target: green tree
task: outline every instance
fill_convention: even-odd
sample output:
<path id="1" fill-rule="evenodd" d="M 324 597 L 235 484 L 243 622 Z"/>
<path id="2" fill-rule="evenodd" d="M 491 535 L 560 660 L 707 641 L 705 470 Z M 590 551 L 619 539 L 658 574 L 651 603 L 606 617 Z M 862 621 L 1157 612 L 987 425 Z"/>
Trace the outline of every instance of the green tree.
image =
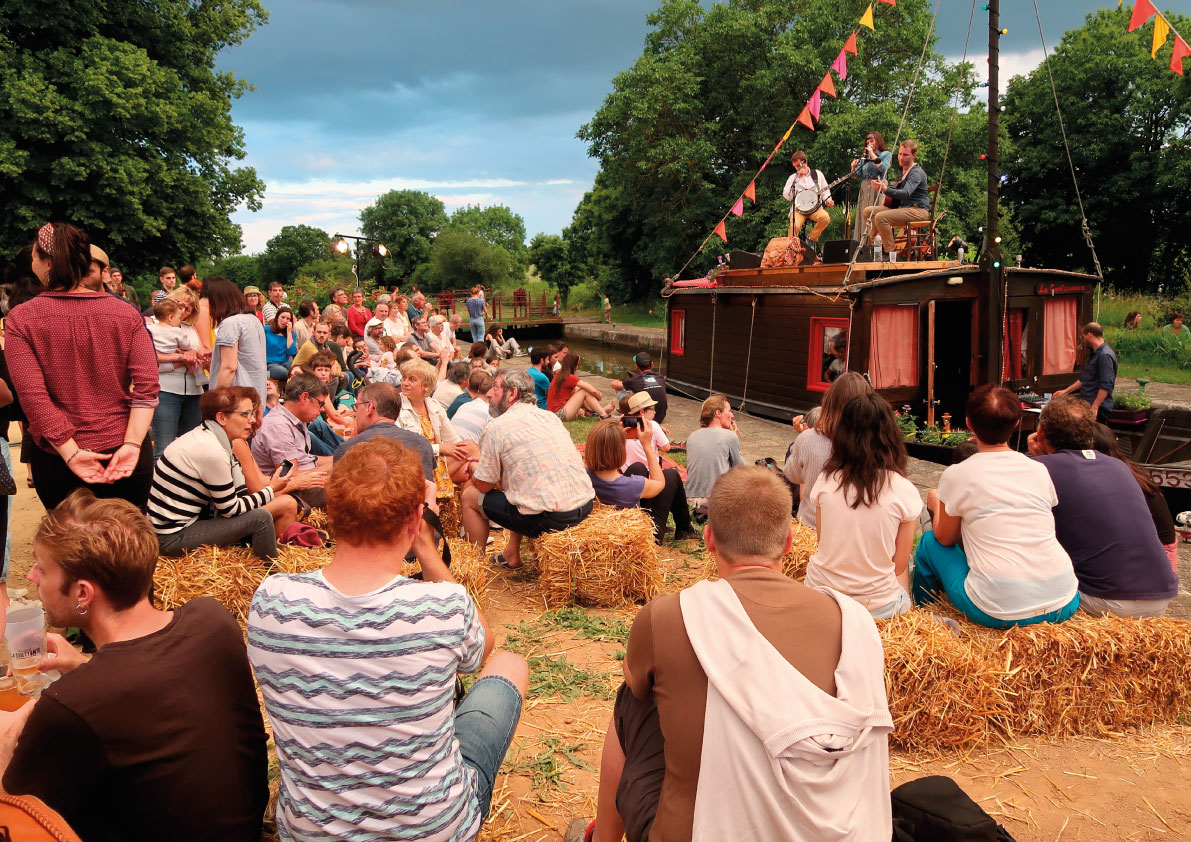
<path id="1" fill-rule="evenodd" d="M 526 232 L 523 218 L 506 206 L 498 205 L 486 207 L 468 205 L 456 210 L 450 217 L 450 226 L 479 237 L 489 243 L 505 250 L 509 257 L 511 274 L 509 279 L 517 283 L 521 283 L 528 268 L 530 260 L 525 242 Z"/>
<path id="2" fill-rule="evenodd" d="M 563 304 L 566 304 L 570 288 L 577 283 L 579 279 L 570 257 L 568 243 L 562 236 L 542 233 L 538 233 L 531 241 L 528 251 L 530 262 L 534 265 L 537 275 L 547 284 L 557 289 Z"/>
<path id="3" fill-rule="evenodd" d="M 418 267 L 430 260 L 435 237 L 448 221 L 442 201 L 426 192 L 410 190 L 393 190 L 379 197 L 374 204 L 363 209 L 360 214 L 361 230 L 364 236 L 384 244 L 390 253 L 384 260 L 384 282 L 389 287 L 407 282 Z M 372 277 L 376 274 L 377 258 L 363 249 L 359 259 L 359 272 L 361 277 Z"/>
<path id="4" fill-rule="evenodd" d="M 266 243 L 266 248 L 259 258 L 261 278 L 265 283 L 276 281 L 288 283 L 295 278 L 300 267 L 310 262 L 329 258 L 332 254 L 330 237 L 325 230 L 306 225 L 286 225 Z"/>
<path id="5" fill-rule="evenodd" d="M 248 89 L 248 83 L 214 66 L 220 50 L 240 43 L 268 17 L 258 0 L 227 0 L 219 3 L 167 0 L 112 4 L 44 0 L 32 5 L 11 0 L 0 0 L 0 246 L 8 253 L 29 242 L 39 226 L 48 220 L 68 221 L 80 226 L 130 273 L 150 271 L 165 263 L 176 265 L 239 252 L 241 231 L 228 217 L 241 204 L 257 211 L 264 186 L 251 168 L 231 168 L 228 163 L 244 156 L 243 131 L 231 121 L 231 103 Z"/>
<path id="6" fill-rule="evenodd" d="M 1130 9 L 1104 9 L 1088 15 L 1084 27 L 1066 33 L 1051 58 L 1051 67 L 1085 210 L 1106 278 L 1116 285 L 1138 288 L 1185 276 L 1189 262 L 1185 233 L 1191 222 L 1191 84 L 1169 71 L 1170 44 L 1159 50 L 1156 60 L 1150 58 L 1151 26 L 1126 33 Z M 1012 79 L 1005 100 L 1005 119 L 1012 145 L 1001 166 L 1010 179 L 1001 195 L 1013 209 L 1023 233 L 1023 253 L 1032 265 L 1095 270 L 1081 231 L 1080 217 L 1045 64 L 1028 75 Z M 1191 17 L 1167 15 L 1174 27 L 1191 30 Z"/>
<path id="7" fill-rule="evenodd" d="M 422 290 L 428 292 L 469 288 L 478 284 L 491 288 L 508 277 L 509 259 L 506 251 L 476 236 L 447 226 L 435 238 L 430 259 L 415 272 L 414 279 Z"/>
<path id="8" fill-rule="evenodd" d="M 222 276 L 234 282 L 242 289 L 247 286 L 252 285 L 263 289 L 266 282 L 261 271 L 260 260 L 259 256 L 237 255 L 216 260 L 207 274 Z"/>
<path id="9" fill-rule="evenodd" d="M 572 255 L 610 270 L 607 287 L 613 300 L 647 298 L 687 260 L 741 192 L 804 105 L 844 43 L 858 13 L 852 4 L 791 2 L 787 0 L 731 0 L 707 8 L 694 0 L 665 0 L 649 18 L 651 28 L 642 57 L 613 80 L 613 91 L 579 134 L 602 166 L 594 187 L 578 208 L 569 238 L 578 246 Z M 746 202 L 745 217 L 728 222 L 729 248 L 761 250 L 769 238 L 784 233 L 789 203 L 780 198 L 793 150 L 806 149 L 813 165 L 832 179 L 847 172 L 867 130 L 879 130 L 892 143 L 931 22 L 929 0 L 902 0 L 895 8 L 879 4 L 878 35 L 862 34 L 859 57 L 850 58 L 847 81 L 836 81 L 839 99 L 824 98 L 820 121 L 813 133 L 798 126 L 756 182 L 757 205 Z M 960 108 L 971 106 L 971 67 L 950 65 L 930 49 L 901 138 L 914 137 L 921 145 L 920 161 L 929 175 L 938 173 L 950 121 L 952 92 L 960 90 Z M 707 270 L 726 247 L 715 237 L 684 275 Z M 947 172 L 957 174 L 973 163 L 951 160 Z M 591 276 L 608 274 L 588 265 Z"/>

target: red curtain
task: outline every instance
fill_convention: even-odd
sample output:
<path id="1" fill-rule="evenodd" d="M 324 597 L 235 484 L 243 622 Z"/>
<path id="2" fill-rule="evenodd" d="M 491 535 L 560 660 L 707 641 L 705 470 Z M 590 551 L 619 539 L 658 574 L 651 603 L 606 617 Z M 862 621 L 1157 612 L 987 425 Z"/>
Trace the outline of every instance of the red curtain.
<path id="1" fill-rule="evenodd" d="M 918 305 L 884 305 L 874 307 L 871 324 L 870 345 L 870 373 L 874 388 L 878 389 L 899 386 L 918 386 Z"/>
<path id="2" fill-rule="evenodd" d="M 1022 368 L 1021 364 L 1022 350 L 1023 310 L 1019 309 L 1011 309 L 1008 313 L 1007 331 L 1003 353 L 1003 369 L 1002 380 L 1017 380 L 1022 378 Z"/>
<path id="3" fill-rule="evenodd" d="M 1048 298 L 1045 303 L 1044 320 L 1043 374 L 1073 373 L 1077 357 L 1079 338 L 1078 311 L 1078 299 L 1072 295 Z"/>

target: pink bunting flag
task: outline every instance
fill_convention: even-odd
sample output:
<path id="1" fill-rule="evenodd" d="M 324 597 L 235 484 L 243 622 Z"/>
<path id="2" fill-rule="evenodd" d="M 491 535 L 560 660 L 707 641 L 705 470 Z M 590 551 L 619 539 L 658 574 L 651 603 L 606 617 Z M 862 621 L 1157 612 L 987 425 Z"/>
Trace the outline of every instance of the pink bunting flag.
<path id="1" fill-rule="evenodd" d="M 881 2 L 883 2 L 887 4 L 892 6 L 896 6 L 896 0 L 881 0 Z"/>
<path id="2" fill-rule="evenodd" d="M 742 217 L 743 213 L 743 196 L 741 196 L 732 207 L 730 212 L 738 217 Z"/>
<path id="3" fill-rule="evenodd" d="M 744 195 L 751 200 L 754 204 L 756 203 L 755 192 L 755 181 L 752 181 L 745 190 Z"/>
<path id="4" fill-rule="evenodd" d="M 759 174 L 764 171 L 769 164 L 780 147 L 782 143 L 779 143 L 777 147 L 772 151 L 766 160 L 761 166 L 758 171 L 758 175 Z"/>
<path id="5" fill-rule="evenodd" d="M 815 121 L 819 120 L 821 107 L 821 93 L 817 88 L 807 103 L 810 114 Z"/>
<path id="6" fill-rule="evenodd" d="M 1170 65 L 1170 69 L 1179 75 L 1184 75 L 1182 60 L 1186 56 L 1191 55 L 1191 50 L 1181 37 L 1176 36 L 1172 50 L 1172 56 Z"/>
<path id="7" fill-rule="evenodd" d="M 846 52 L 842 50 L 832 65 L 832 68 L 837 74 L 841 80 L 846 80 L 847 76 L 847 67 Z"/>
<path id="8" fill-rule="evenodd" d="M 721 220 L 714 229 L 713 233 L 721 238 L 721 239 L 725 244 L 727 243 L 725 221 Z"/>
<path id="9" fill-rule="evenodd" d="M 813 131 L 814 129 L 814 123 L 810 115 L 808 106 L 804 106 L 797 119 L 796 122 L 801 124 Z"/>
<path id="10" fill-rule="evenodd" d="M 838 98 L 833 79 L 829 70 L 825 75 L 819 86 L 819 90 L 835 98 Z"/>
<path id="11" fill-rule="evenodd" d="M 1148 19 L 1157 13 L 1156 8 L 1147 0 L 1136 0 L 1127 31 L 1131 32 L 1145 24 Z"/>
<path id="12" fill-rule="evenodd" d="M 844 46 L 844 51 L 852 54 L 853 55 L 858 55 L 857 40 L 857 36 L 855 31 L 853 31 Z"/>

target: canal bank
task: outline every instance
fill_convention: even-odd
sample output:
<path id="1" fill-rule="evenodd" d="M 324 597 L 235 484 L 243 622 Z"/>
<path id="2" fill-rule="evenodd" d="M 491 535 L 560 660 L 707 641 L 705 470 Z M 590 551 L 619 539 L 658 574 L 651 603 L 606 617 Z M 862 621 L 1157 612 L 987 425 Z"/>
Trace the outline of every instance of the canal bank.
<path id="1" fill-rule="evenodd" d="M 596 343 L 625 349 L 632 353 L 643 350 L 649 352 L 657 359 L 662 352 L 664 341 L 664 330 L 660 328 L 639 327 L 614 323 L 608 324 L 569 324 L 564 326 L 564 336 L 568 341 L 577 340 Z"/>

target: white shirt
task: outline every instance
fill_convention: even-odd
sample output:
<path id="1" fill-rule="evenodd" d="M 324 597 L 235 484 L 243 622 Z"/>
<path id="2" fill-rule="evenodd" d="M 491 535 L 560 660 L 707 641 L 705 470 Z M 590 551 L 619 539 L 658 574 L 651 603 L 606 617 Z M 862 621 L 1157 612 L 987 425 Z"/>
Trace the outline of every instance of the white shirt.
<path id="1" fill-rule="evenodd" d="M 805 176 L 799 175 L 797 171 L 789 177 L 783 189 L 783 196 L 789 201 L 793 202 L 798 193 L 805 191 L 819 191 L 821 201 L 825 202 L 830 199 L 830 193 L 826 188 L 827 182 L 820 170 L 813 170 Z"/>
<path id="2" fill-rule="evenodd" d="M 1052 508 L 1058 504 L 1057 493 L 1045 466 L 1016 451 L 978 453 L 942 472 L 937 495 L 950 515 L 960 517 L 964 549 L 970 569 L 964 588 L 968 596 L 984 613 L 1001 620 L 1025 619 L 1058 610 L 1075 598 L 1077 583 L 1072 562 L 1056 538 Z"/>
<path id="3" fill-rule="evenodd" d="M 923 506 L 919 490 L 905 477 L 890 471 L 886 484 L 872 505 L 853 508 L 854 491 L 840 489 L 840 474 L 821 474 L 808 495 L 818 509 L 819 537 L 818 550 L 809 560 L 805 585 L 814 588 L 832 588 L 854 599 L 871 611 L 887 605 L 898 597 L 901 587 L 894 572 L 893 558 L 898 530 L 903 522 L 917 520 Z"/>
<path id="4" fill-rule="evenodd" d="M 634 462 L 640 462 L 648 466 L 648 461 L 643 447 L 638 438 L 627 438 L 626 443 L 626 461 L 621 467 L 622 471 Z M 650 421 L 652 428 L 652 441 L 655 451 L 660 455 L 660 448 L 669 445 L 670 441 L 660 425 L 655 421 Z"/>

